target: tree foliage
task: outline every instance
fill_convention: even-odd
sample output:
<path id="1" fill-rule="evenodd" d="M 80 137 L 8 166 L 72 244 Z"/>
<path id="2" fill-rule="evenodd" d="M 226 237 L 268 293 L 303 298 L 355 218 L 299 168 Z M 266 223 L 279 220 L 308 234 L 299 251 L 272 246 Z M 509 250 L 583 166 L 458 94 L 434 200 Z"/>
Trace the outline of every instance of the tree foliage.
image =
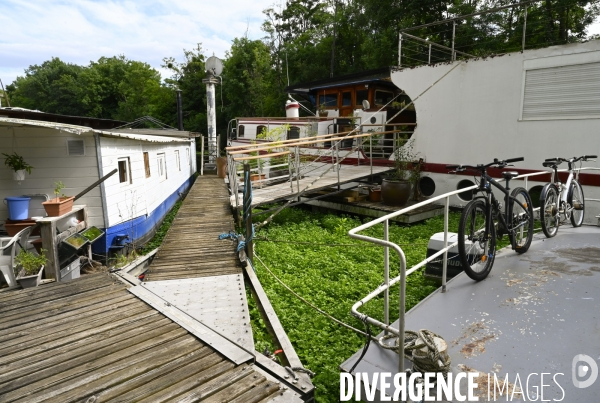
<path id="1" fill-rule="evenodd" d="M 509 0 L 289 0 L 284 5 L 264 10 L 263 40 L 254 40 L 244 37 L 234 39 L 224 62 L 222 87 L 216 90 L 217 121 L 218 133 L 224 134 L 229 120 L 239 116 L 280 116 L 284 114 L 285 89 L 288 85 L 393 65 L 398 61 L 399 32 L 403 29 L 429 24 L 457 16 L 476 13 L 515 3 Z M 102 57 L 86 66 L 71 64 L 56 58 L 31 66 L 7 88 L 12 105 L 53 113 L 125 120 L 130 121 L 148 114 L 172 126 L 177 127 L 176 90 L 182 90 L 184 126 L 187 130 L 206 132 L 206 85 L 201 81 L 206 77 L 204 48 L 199 43 L 195 48 L 183 51 L 182 62 L 173 57 L 164 57 L 162 67 L 172 74 L 161 81 L 160 73 L 146 63 L 130 60 L 124 56 Z M 410 34 L 450 47 L 455 33 L 454 44 L 456 50 L 479 56 L 521 50 L 527 11 L 525 40 L 527 49 L 586 40 L 587 29 L 600 14 L 600 2 L 580 0 L 545 0 L 524 6 L 411 30 Z M 427 46 L 403 40 L 402 49 L 402 65 L 428 62 Z M 449 54 L 433 49 L 431 61 L 447 60 Z"/>

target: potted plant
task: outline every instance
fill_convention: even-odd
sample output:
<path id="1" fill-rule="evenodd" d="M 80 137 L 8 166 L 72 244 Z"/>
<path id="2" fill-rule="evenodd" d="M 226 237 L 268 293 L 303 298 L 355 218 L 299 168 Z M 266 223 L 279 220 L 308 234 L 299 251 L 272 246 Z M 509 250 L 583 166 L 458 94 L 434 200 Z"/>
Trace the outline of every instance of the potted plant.
<path id="1" fill-rule="evenodd" d="M 318 112 L 319 117 L 327 117 L 328 115 L 328 110 L 327 112 L 325 103 L 323 103 L 319 105 Z"/>
<path id="2" fill-rule="evenodd" d="M 15 258 L 15 261 L 17 265 L 17 269 L 21 269 L 16 274 L 16 279 L 23 289 L 24 288 L 37 287 L 41 281 L 41 277 L 44 266 L 48 259 L 43 255 L 46 250 L 41 249 L 42 254 L 38 255 L 27 251 L 22 248 Z"/>
<path id="3" fill-rule="evenodd" d="M 62 181 L 57 181 L 59 182 L 55 182 L 55 186 L 54 193 L 56 198 L 50 200 L 42 203 L 49 217 L 54 217 L 61 216 L 71 211 L 73 206 L 74 197 L 70 196 L 69 197 L 65 196 L 62 192 L 65 186 Z"/>
<path id="4" fill-rule="evenodd" d="M 33 167 L 24 161 L 23 157 L 14 152 L 14 153 L 10 155 L 5 153 L 1 154 L 5 157 L 5 165 L 13 170 L 13 179 L 20 182 L 25 179 L 25 172 L 31 174 Z"/>
<path id="5" fill-rule="evenodd" d="M 416 155 L 413 150 L 413 140 L 409 140 L 403 146 L 395 148 L 394 157 L 395 168 L 387 177 L 383 179 L 381 189 L 381 195 L 383 204 L 390 206 L 403 206 L 409 199 L 412 187 L 418 179 L 418 174 L 416 175 L 414 170 L 417 165 L 413 162 L 416 160 Z"/>

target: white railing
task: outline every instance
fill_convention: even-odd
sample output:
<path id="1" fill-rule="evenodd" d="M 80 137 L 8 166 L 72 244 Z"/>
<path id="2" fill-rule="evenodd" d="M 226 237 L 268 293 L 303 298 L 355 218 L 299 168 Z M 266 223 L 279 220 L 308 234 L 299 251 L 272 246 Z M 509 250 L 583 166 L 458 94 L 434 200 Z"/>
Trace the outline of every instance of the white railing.
<path id="1" fill-rule="evenodd" d="M 447 255 L 449 250 L 458 244 L 457 241 L 448 246 L 448 217 L 450 201 L 450 197 L 465 192 L 477 189 L 478 184 L 447 193 L 441 195 L 389 214 L 357 227 L 348 232 L 349 237 L 384 246 L 384 283 L 352 306 L 351 311 L 352 315 L 398 337 L 399 346 L 404 346 L 406 277 L 431 261 L 443 255 L 442 276 L 442 292 L 446 292 L 447 272 Z M 415 265 L 408 270 L 406 268 L 406 259 L 402 248 L 389 240 L 389 221 L 393 218 L 419 208 L 441 200 L 445 200 L 444 215 L 444 248 Z M 384 292 L 384 321 L 382 322 L 358 311 L 360 307 Z M 389 288 L 400 282 L 399 299 L 399 325 L 397 330 L 390 326 L 389 313 Z M 389 251 L 390 247 L 399 255 L 399 276 L 390 279 L 389 266 Z M 380 223 L 384 225 L 383 239 L 380 239 L 357 234 Z M 528 178 L 535 176 L 553 174 L 553 171 L 542 171 L 533 173 L 520 175 L 513 179 L 524 179 L 526 190 L 528 186 Z M 404 372 L 404 359 L 403 354 L 399 354 L 398 372 Z M 600 170 L 600 168 L 590 168 L 573 169 L 574 171 L 593 170 Z M 584 199 L 588 201 L 600 201 L 595 199 Z M 533 210 L 539 211 L 539 207 Z M 569 170 L 558 170 L 561 172 Z"/>

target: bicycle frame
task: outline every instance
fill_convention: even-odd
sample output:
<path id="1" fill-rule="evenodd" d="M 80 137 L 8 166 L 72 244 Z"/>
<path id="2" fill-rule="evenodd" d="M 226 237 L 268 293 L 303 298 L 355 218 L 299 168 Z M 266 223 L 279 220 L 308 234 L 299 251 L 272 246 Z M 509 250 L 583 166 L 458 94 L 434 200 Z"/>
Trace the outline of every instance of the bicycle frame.
<path id="1" fill-rule="evenodd" d="M 478 196 L 486 200 L 486 205 L 487 222 L 492 224 L 493 220 L 492 213 L 494 211 L 501 214 L 497 214 L 498 219 L 506 229 L 513 250 L 516 248 L 514 235 L 516 230 L 523 227 L 526 223 L 525 221 L 512 228 L 512 221 L 510 226 L 505 218 L 509 216 L 509 209 L 510 203 L 516 203 L 526 212 L 527 208 L 517 199 L 510 195 L 509 180 L 507 180 L 506 187 L 503 186 L 493 178 L 489 176 L 485 170 L 481 172 L 481 179 L 479 188 L 474 191 L 474 193 L 485 192 L 487 196 Z M 504 200 L 505 202 L 503 215 L 498 201 L 495 197 L 489 185 L 490 184 L 499 190 L 504 194 Z M 489 228 L 486 228 L 484 236 L 486 239 L 489 235 Z"/>

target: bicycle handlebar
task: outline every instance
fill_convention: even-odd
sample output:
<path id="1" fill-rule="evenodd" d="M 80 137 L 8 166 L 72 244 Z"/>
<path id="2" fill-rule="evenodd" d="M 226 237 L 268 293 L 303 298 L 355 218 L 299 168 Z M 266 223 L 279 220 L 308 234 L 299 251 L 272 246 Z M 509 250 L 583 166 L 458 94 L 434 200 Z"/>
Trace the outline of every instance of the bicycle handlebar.
<path id="1" fill-rule="evenodd" d="M 503 160 L 499 160 L 495 158 L 494 161 L 488 164 L 480 164 L 476 166 L 466 165 L 447 165 L 446 168 L 450 170 L 454 169 L 457 171 L 463 171 L 467 169 L 484 170 L 491 166 L 496 165 L 501 168 L 506 167 L 509 163 L 516 162 L 524 161 L 524 157 L 519 157 Z"/>
<path id="2" fill-rule="evenodd" d="M 545 162 L 552 162 L 558 164 L 562 163 L 563 162 L 572 162 L 570 163 L 576 162 L 581 160 L 585 161 L 589 159 L 592 159 L 597 158 L 597 155 L 586 155 L 579 157 L 567 158 L 557 157 L 553 158 L 545 159 Z"/>

